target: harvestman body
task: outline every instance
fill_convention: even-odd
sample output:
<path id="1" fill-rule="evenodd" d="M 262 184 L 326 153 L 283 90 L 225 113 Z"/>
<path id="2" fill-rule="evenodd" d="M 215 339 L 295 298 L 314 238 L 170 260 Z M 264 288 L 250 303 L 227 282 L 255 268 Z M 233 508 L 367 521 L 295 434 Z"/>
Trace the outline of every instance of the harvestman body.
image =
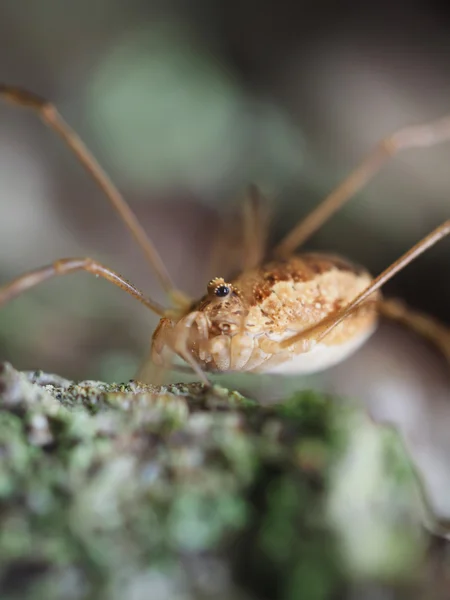
<path id="1" fill-rule="evenodd" d="M 179 355 L 208 384 L 205 372 L 226 372 L 235 371 L 285 373 L 308 373 L 324 369 L 343 360 L 357 349 L 374 332 L 379 313 L 405 324 L 437 345 L 450 361 L 450 331 L 430 318 L 407 310 L 400 302 L 383 300 L 379 289 L 398 272 L 450 232 L 450 219 L 444 222 L 374 279 L 363 269 L 335 256 L 320 254 L 294 255 L 294 251 L 371 179 L 388 159 L 404 148 L 424 147 L 450 140 L 450 117 L 427 124 L 402 130 L 383 140 L 372 152 L 326 199 L 289 233 L 273 252 L 273 260 L 264 263 L 264 237 L 255 189 L 250 191 L 244 214 L 245 265 L 240 275 L 230 282 L 218 277 L 208 284 L 205 296 L 194 302 L 175 288 L 157 251 L 120 193 L 80 139 L 65 122 L 52 104 L 25 90 L 0 84 L 0 96 L 14 104 L 35 110 L 44 122 L 62 138 L 104 192 L 144 252 L 169 296 L 173 308 L 166 309 L 146 296 L 116 273 L 90 258 L 66 258 L 21 276 L 0 288 L 0 305 L 48 278 L 81 270 L 100 276 L 122 288 L 160 316 L 161 320 L 152 337 L 151 358 L 156 365 L 171 367 L 174 354 Z"/>

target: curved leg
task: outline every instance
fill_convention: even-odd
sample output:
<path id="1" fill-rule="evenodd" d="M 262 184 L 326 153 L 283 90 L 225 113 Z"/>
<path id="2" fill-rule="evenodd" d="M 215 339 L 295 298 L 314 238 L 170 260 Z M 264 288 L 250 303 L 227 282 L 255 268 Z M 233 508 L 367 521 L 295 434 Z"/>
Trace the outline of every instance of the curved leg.
<path id="1" fill-rule="evenodd" d="M 165 310 L 162 306 L 148 298 L 139 290 L 119 275 L 101 264 L 89 258 L 67 258 L 56 261 L 51 264 L 29 272 L 15 279 L 0 287 L 0 306 L 8 302 L 29 289 L 55 276 L 64 275 L 78 271 L 85 271 L 103 278 L 117 286 L 138 300 L 148 308 L 160 316 L 164 316 Z"/>
<path id="2" fill-rule="evenodd" d="M 301 340 L 319 342 L 356 309 L 360 304 L 369 299 L 372 294 L 378 290 L 397 273 L 402 270 L 410 263 L 443 238 L 450 234 L 450 219 L 442 224 L 419 242 L 372 281 L 370 285 L 349 304 L 336 314 L 327 317 L 315 325 L 279 343 L 281 348 L 285 348 Z"/>
<path id="3" fill-rule="evenodd" d="M 420 312 L 415 311 L 406 306 L 403 302 L 397 299 L 383 299 L 378 302 L 379 313 L 384 317 L 397 322 L 403 325 L 425 339 L 429 341 L 440 350 L 450 364 L 450 329 L 430 316 Z"/>
<path id="4" fill-rule="evenodd" d="M 13 104 L 21 107 L 30 109 L 37 113 L 45 124 L 56 133 L 67 145 L 107 197 L 113 207 L 119 215 L 144 253 L 147 259 L 154 269 L 163 287 L 177 304 L 186 305 L 187 301 L 186 297 L 175 288 L 159 254 L 137 218 L 115 185 L 77 134 L 64 120 L 54 105 L 48 101 L 26 90 L 0 83 L 0 97 Z"/>
<path id="5" fill-rule="evenodd" d="M 356 169 L 339 185 L 308 215 L 297 224 L 285 237 L 276 248 L 274 252 L 279 257 L 289 256 L 324 224 L 329 218 L 343 206 L 373 178 L 387 161 L 403 149 L 425 147 L 432 146 L 445 141 L 450 141 L 450 117 L 446 117 L 427 124 L 405 128 L 383 139 Z"/>

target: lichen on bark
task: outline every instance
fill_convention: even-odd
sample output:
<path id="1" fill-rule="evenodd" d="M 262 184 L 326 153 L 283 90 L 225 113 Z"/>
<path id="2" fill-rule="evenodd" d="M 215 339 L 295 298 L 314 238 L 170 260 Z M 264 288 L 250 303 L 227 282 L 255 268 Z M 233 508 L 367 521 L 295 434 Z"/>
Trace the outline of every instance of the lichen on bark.
<path id="1" fill-rule="evenodd" d="M 18 373 L 8 364 L 2 364 L 0 378 L 0 598 L 14 598 L 166 600 L 297 599 L 326 600 L 350 589 L 355 574 L 369 585 L 380 579 L 408 582 L 423 552 L 423 540 L 413 516 L 412 506 L 406 501 L 412 485 L 409 466 L 390 433 L 383 433 L 378 449 L 382 466 L 376 473 L 383 495 L 382 507 L 391 506 L 372 526 L 388 528 L 379 550 L 385 557 L 395 538 L 398 563 L 390 570 L 370 558 L 356 569 L 344 530 L 353 526 L 342 509 L 342 467 L 348 460 L 354 428 L 373 427 L 369 420 L 315 392 L 304 392 L 279 405 L 262 407 L 256 402 L 217 386 L 207 390 L 202 384 L 181 384 L 157 388 L 136 383 L 73 382 L 40 372 Z M 364 523 L 364 501 L 355 496 L 355 523 Z M 367 546 L 367 536 L 356 542 Z"/>

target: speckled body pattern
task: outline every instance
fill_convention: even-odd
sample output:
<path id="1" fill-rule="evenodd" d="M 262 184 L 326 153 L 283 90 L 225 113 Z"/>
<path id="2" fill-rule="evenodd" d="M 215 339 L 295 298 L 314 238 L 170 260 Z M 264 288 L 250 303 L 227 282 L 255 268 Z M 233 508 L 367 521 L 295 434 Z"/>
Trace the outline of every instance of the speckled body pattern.
<path id="1" fill-rule="evenodd" d="M 278 343 L 315 324 L 344 307 L 369 285 L 371 277 L 367 271 L 333 255 L 311 253 L 293 257 L 284 261 L 273 261 L 255 269 L 242 273 L 226 285 L 230 287 L 231 293 L 222 299 L 213 294 L 214 286 L 226 283 L 221 279 L 213 280 L 208 289 L 208 294 L 192 307 L 190 312 L 177 320 L 162 319 L 153 337 L 153 360 L 158 364 L 165 364 L 165 353 L 169 350 L 179 353 L 183 345 L 194 357 L 203 370 L 221 372 L 277 372 L 306 373 L 324 369 L 341 360 L 359 347 L 374 330 L 376 323 L 376 294 L 358 308 L 354 313 L 338 326 L 317 345 L 312 344 L 310 339 L 282 349 Z"/>

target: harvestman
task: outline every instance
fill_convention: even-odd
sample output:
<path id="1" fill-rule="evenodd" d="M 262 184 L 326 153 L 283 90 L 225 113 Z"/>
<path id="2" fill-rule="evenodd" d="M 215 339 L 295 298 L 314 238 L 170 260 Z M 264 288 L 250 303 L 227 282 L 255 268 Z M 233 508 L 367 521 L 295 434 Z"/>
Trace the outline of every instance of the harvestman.
<path id="1" fill-rule="evenodd" d="M 123 289 L 162 318 L 152 337 L 151 357 L 156 365 L 171 367 L 174 354 L 178 355 L 208 384 L 205 372 L 245 371 L 249 372 L 306 373 L 324 369 L 341 361 L 355 351 L 373 333 L 379 313 L 401 322 L 433 342 L 450 361 L 450 331 L 427 316 L 412 312 L 399 302 L 383 300 L 379 290 L 391 278 L 428 249 L 450 233 L 450 220 L 445 221 L 373 280 L 366 271 L 332 255 L 313 253 L 294 255 L 295 251 L 376 174 L 385 162 L 403 149 L 430 146 L 450 139 L 450 117 L 419 126 L 403 129 L 382 140 L 358 167 L 314 210 L 289 233 L 275 249 L 272 261 L 264 262 L 265 251 L 258 203 L 253 188 L 245 205 L 244 232 L 245 265 L 241 273 L 229 283 L 219 277 L 211 281 L 203 298 L 194 302 L 175 287 L 156 249 L 120 193 L 76 133 L 66 123 L 52 104 L 28 91 L 0 84 L 0 97 L 16 105 L 34 110 L 47 125 L 61 137 L 103 191 L 141 248 L 169 297 L 172 307 L 167 310 L 109 268 L 90 258 L 66 258 L 22 275 L 0 288 L 0 306 L 30 288 L 52 277 L 83 270 L 101 277 Z"/>

